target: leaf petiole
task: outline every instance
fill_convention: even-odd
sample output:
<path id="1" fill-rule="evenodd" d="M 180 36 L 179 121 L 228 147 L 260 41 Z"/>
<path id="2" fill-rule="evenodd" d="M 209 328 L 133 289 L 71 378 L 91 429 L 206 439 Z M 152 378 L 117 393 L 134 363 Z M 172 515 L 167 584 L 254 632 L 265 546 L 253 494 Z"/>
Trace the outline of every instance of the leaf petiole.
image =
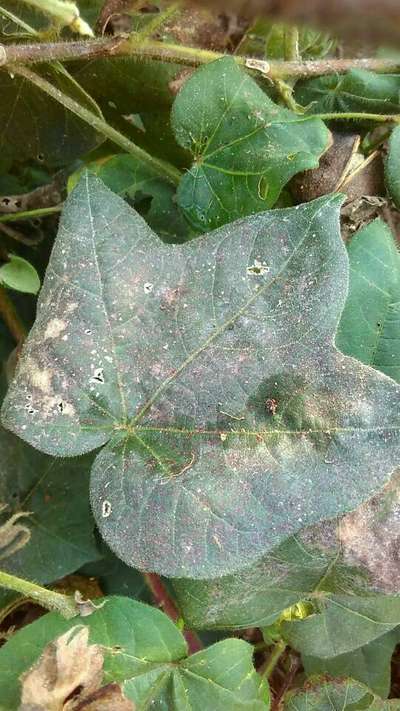
<path id="1" fill-rule="evenodd" d="M 71 596 L 47 589 L 32 582 L 7 573 L 0 570 L 0 587 L 7 588 L 23 595 L 31 599 L 41 606 L 49 610 L 56 611 L 60 613 L 64 618 L 69 619 L 79 614 L 79 610 L 75 601 Z"/>

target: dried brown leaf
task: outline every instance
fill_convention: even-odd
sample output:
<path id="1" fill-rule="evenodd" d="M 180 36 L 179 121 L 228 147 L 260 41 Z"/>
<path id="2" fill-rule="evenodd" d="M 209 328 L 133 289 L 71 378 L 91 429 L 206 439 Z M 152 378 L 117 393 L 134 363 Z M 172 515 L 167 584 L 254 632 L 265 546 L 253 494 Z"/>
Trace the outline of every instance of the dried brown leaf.
<path id="1" fill-rule="evenodd" d="M 30 529 L 18 522 L 21 518 L 26 517 L 31 515 L 30 512 L 17 512 L 10 517 L 7 521 L 0 526 L 0 560 L 4 559 L 9 557 L 26 545 L 30 539 L 31 535 Z M 7 508 L 7 504 L 0 504 L 0 515 Z"/>
<path id="2" fill-rule="evenodd" d="M 88 644 L 89 631 L 87 627 L 76 626 L 46 646 L 37 663 L 21 677 L 22 687 L 20 711 L 134 711 L 134 705 L 124 697 L 118 684 L 110 684 L 101 688 L 103 673 L 103 653 L 100 645 Z"/>

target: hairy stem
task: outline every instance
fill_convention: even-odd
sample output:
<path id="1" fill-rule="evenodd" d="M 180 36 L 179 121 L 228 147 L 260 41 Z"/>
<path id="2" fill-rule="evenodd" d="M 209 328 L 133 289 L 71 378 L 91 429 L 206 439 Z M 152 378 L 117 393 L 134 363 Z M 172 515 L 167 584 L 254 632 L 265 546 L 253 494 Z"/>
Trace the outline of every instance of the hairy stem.
<path id="1" fill-rule="evenodd" d="M 384 123 L 400 123 L 400 115 L 395 115 L 377 114 L 358 112 L 331 112 L 333 113 L 310 114 L 309 118 L 319 118 L 324 121 L 333 120 L 360 120 Z"/>
<path id="2" fill-rule="evenodd" d="M 158 606 L 162 608 L 165 613 L 175 622 L 181 617 L 174 601 L 169 594 L 167 589 L 158 575 L 154 573 L 146 573 L 144 576 L 145 581 L 151 592 L 155 602 Z M 183 633 L 188 645 L 189 651 L 192 655 L 204 647 L 196 633 L 189 630 L 184 630 Z"/>
<path id="3" fill-rule="evenodd" d="M 18 315 L 13 303 L 7 293 L 6 289 L 0 286 L 0 315 L 17 344 L 21 343 L 26 338 L 26 330 Z"/>
<path id="4" fill-rule="evenodd" d="M 125 136 L 111 126 L 103 119 L 86 108 L 69 96 L 65 94 L 55 87 L 42 76 L 25 67 L 19 65 L 12 68 L 13 73 L 23 77 L 35 85 L 62 105 L 76 115 L 93 128 L 121 147 L 127 152 L 147 165 L 157 175 L 162 175 L 169 179 L 174 185 L 178 184 L 181 177 L 180 171 L 170 164 L 157 158 L 152 156 L 131 141 Z"/>
<path id="5" fill-rule="evenodd" d="M 21 594 L 26 597 L 31 599 L 46 609 L 59 612 L 64 617 L 68 619 L 77 615 L 79 611 L 73 598 L 69 596 L 44 588 L 36 584 L 17 577 L 4 572 L 0 570 L 0 587 L 6 588 Z"/>
<path id="6" fill-rule="evenodd" d="M 81 40 L 70 42 L 0 45 L 0 65 L 4 66 L 16 63 L 30 64 L 35 62 L 62 61 L 71 61 L 92 58 L 127 56 L 145 58 L 195 67 L 225 56 L 223 53 L 148 39 L 143 42 L 138 41 L 138 35 L 133 34 L 129 37 L 99 38 L 91 40 Z M 349 59 L 335 59 L 329 58 L 313 61 L 285 61 L 259 62 L 259 72 L 270 79 L 308 78 L 335 73 L 342 74 L 351 69 L 363 69 L 383 73 L 400 72 L 400 63 L 399 59 L 377 58 Z M 254 59 L 238 55 L 233 58 L 240 65 L 254 70 Z"/>

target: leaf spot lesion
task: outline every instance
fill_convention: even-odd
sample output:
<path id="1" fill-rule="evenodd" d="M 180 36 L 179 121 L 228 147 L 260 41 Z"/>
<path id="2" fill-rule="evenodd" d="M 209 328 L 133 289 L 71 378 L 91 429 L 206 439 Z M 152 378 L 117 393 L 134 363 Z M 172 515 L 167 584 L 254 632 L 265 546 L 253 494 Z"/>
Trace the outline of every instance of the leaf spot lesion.
<path id="1" fill-rule="evenodd" d="M 266 262 L 259 259 L 255 259 L 252 265 L 247 267 L 246 271 L 248 275 L 257 276 L 262 276 L 268 273 L 270 269 Z"/>

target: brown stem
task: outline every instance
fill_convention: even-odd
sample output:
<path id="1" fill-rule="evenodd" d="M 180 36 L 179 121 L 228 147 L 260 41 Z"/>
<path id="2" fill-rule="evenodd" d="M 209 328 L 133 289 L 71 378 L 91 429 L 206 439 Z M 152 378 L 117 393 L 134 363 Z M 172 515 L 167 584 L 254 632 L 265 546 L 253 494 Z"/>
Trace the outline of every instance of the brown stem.
<path id="1" fill-rule="evenodd" d="M 153 596 L 155 603 L 175 622 L 181 617 L 175 603 L 169 594 L 167 589 L 157 574 L 153 573 L 146 573 L 144 576 L 145 581 Z M 201 650 L 203 646 L 198 636 L 195 632 L 188 630 L 184 630 L 183 634 L 187 642 L 190 654 L 193 654 Z"/>
<path id="2" fill-rule="evenodd" d="M 100 38 L 67 42 L 0 45 L 0 67 L 16 63 L 28 64 L 51 61 L 71 61 L 107 57 L 124 57 L 129 56 L 147 58 L 191 66 L 196 66 L 210 62 L 225 55 L 219 52 L 149 40 L 139 43 L 134 34 L 128 37 Z M 236 55 L 235 59 L 238 64 L 259 72 L 270 79 L 306 78 L 335 73 L 343 73 L 351 69 L 363 69 L 383 73 L 400 72 L 400 60 L 384 58 L 340 59 L 326 59 L 314 61 L 259 62 L 259 67 L 255 67 L 256 63 L 252 58 Z"/>
<path id="3" fill-rule="evenodd" d="M 273 698 L 271 706 L 271 711 L 279 711 L 280 703 L 282 699 L 286 693 L 291 687 L 296 675 L 299 670 L 301 665 L 299 657 L 291 654 L 290 659 L 290 664 L 289 669 L 279 690 Z"/>
<path id="4" fill-rule="evenodd" d="M 17 344 L 19 344 L 26 338 L 26 330 L 20 319 L 14 306 L 5 289 L 0 286 L 0 316 L 5 323 Z"/>

